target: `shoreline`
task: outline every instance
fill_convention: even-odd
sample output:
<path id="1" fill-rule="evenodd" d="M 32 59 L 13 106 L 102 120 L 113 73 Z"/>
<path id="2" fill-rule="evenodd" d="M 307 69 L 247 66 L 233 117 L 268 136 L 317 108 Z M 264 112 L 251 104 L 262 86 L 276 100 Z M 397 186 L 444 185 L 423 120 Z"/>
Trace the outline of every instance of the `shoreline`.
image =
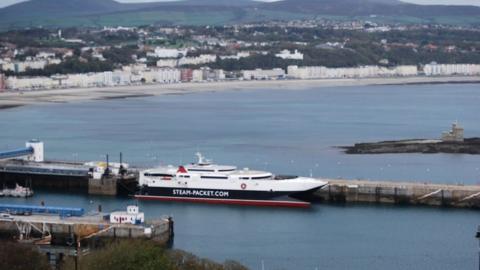
<path id="1" fill-rule="evenodd" d="M 318 88 L 329 87 L 346 87 L 376 85 L 411 85 L 434 84 L 463 84 L 480 83 L 480 76 L 460 76 L 438 77 L 423 77 L 417 76 L 415 77 L 375 78 L 349 79 L 325 79 L 291 80 L 245 81 L 233 81 L 186 83 L 138 85 L 109 87 L 80 88 L 21 91 L 9 91 L 0 93 L 0 110 L 5 109 L 34 104 L 68 103 L 80 101 L 114 99 L 154 96 L 173 94 L 180 94 L 210 92 L 233 90 L 271 89 L 284 90 L 300 90 L 314 87 Z"/>

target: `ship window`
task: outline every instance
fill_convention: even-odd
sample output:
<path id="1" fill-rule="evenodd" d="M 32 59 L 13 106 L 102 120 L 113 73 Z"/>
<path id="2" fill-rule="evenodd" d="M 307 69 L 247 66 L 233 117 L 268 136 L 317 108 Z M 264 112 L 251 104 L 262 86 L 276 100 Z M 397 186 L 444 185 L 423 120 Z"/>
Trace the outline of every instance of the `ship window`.
<path id="1" fill-rule="evenodd" d="M 221 170 L 217 170 L 220 172 L 228 172 L 236 170 L 234 169 L 225 169 Z"/>
<path id="2" fill-rule="evenodd" d="M 188 171 L 203 172 L 214 172 L 214 170 L 200 169 L 188 169 Z"/>
<path id="3" fill-rule="evenodd" d="M 244 180 L 248 180 L 251 178 L 247 177 L 241 177 L 239 179 Z"/>
<path id="4" fill-rule="evenodd" d="M 202 179 L 228 179 L 228 177 L 218 176 L 201 176 Z"/>
<path id="5" fill-rule="evenodd" d="M 270 176 L 261 176 L 257 177 L 252 177 L 252 179 L 268 179 L 272 177 Z"/>
<path id="6" fill-rule="evenodd" d="M 190 178 L 190 176 L 188 175 L 179 175 L 179 177 L 184 178 Z"/>
<path id="7" fill-rule="evenodd" d="M 157 177 L 173 177 L 173 175 L 169 174 L 153 173 L 145 173 L 144 176 Z"/>

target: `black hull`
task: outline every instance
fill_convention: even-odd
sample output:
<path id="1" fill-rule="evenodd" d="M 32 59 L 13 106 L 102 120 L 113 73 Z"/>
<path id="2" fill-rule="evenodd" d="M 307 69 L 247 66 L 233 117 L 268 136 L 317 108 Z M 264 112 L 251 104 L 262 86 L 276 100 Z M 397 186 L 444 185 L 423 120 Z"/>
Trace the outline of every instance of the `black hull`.
<path id="1" fill-rule="evenodd" d="M 309 202 L 301 201 L 288 196 L 292 193 L 290 192 L 275 192 L 263 191 L 241 190 L 227 190 L 205 189 L 172 188 L 158 187 L 152 187 L 144 186 L 135 197 L 139 199 L 152 200 L 172 201 L 195 202 L 218 204 L 254 205 L 257 206 L 276 206 L 299 207 L 307 207 L 311 204 Z"/>

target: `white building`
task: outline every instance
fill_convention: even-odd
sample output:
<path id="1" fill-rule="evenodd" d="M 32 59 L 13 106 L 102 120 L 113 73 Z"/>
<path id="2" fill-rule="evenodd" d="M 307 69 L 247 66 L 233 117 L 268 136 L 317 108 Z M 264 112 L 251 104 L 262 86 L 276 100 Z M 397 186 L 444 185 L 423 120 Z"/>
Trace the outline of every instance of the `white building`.
<path id="1" fill-rule="evenodd" d="M 276 57 L 284 59 L 295 60 L 303 60 L 304 56 L 302 52 L 301 54 L 298 50 L 296 50 L 292 53 L 288 50 L 283 50 L 279 53 L 274 55 L 276 56 Z"/>
<path id="2" fill-rule="evenodd" d="M 117 70 L 115 71 L 113 71 L 112 76 L 113 85 L 130 85 L 131 83 L 131 77 L 132 73 L 131 71 Z"/>
<path id="3" fill-rule="evenodd" d="M 12 71 L 17 73 L 24 72 L 28 69 L 44 69 L 46 65 L 54 64 L 58 64 L 62 62 L 60 61 L 62 60 L 53 58 L 54 59 L 34 59 L 30 58 L 25 61 L 6 61 L 2 62 L 1 66 L 1 70 L 6 71 Z"/>
<path id="4" fill-rule="evenodd" d="M 159 59 L 156 64 L 158 68 L 159 67 L 169 67 L 173 68 L 178 66 L 178 59 Z"/>
<path id="5" fill-rule="evenodd" d="M 113 72 L 111 71 L 105 71 L 107 72 L 103 72 L 103 85 L 106 86 L 112 86 L 114 85 L 113 80 Z"/>
<path id="6" fill-rule="evenodd" d="M 182 57 L 187 55 L 188 50 L 186 49 L 182 50 L 166 48 L 158 47 L 156 47 L 154 51 L 155 52 L 148 52 L 147 55 L 148 57 L 165 58 L 177 58 Z"/>
<path id="7" fill-rule="evenodd" d="M 192 82 L 199 82 L 204 81 L 203 75 L 203 71 L 199 69 L 195 69 L 194 71 L 193 69 L 192 76 Z"/>
<path id="8" fill-rule="evenodd" d="M 260 69 L 250 70 L 242 70 L 243 78 L 246 80 L 259 80 L 276 79 L 285 77 L 285 72 L 284 70 L 279 68 L 274 68 L 276 69 L 264 70 Z"/>
<path id="9" fill-rule="evenodd" d="M 250 56 L 250 52 L 239 52 L 235 55 L 220 56 L 218 57 L 222 60 L 230 59 L 234 60 L 238 60 L 242 58 L 245 58 Z"/>
<path id="10" fill-rule="evenodd" d="M 37 53 L 35 57 L 38 59 L 48 59 L 55 58 L 55 53 L 47 52 L 41 52 Z"/>
<path id="11" fill-rule="evenodd" d="M 127 211 L 118 211 L 110 213 L 110 223 L 125 224 L 125 223 L 130 224 L 141 224 L 145 221 L 143 212 L 139 212 L 139 210 L 138 206 L 127 206 Z"/>
<path id="12" fill-rule="evenodd" d="M 208 63 L 215 62 L 217 58 L 217 56 L 216 55 L 208 54 L 201 54 L 201 55 L 194 57 L 183 57 L 179 59 L 159 59 L 157 62 L 157 67 L 172 67 L 170 68 L 178 67 L 184 65 L 200 65 Z"/>
<path id="13" fill-rule="evenodd" d="M 180 82 L 181 78 L 181 72 L 179 69 L 173 68 L 154 68 L 156 69 L 151 69 L 143 72 L 141 73 L 142 77 L 146 84 L 147 83 L 176 83 Z"/>
<path id="14" fill-rule="evenodd" d="M 56 81 L 50 78 L 46 77 L 8 77 L 6 80 L 6 87 L 7 89 L 18 90 L 23 90 L 46 89 L 50 89 L 56 87 L 58 87 L 58 81 Z"/>
<path id="15" fill-rule="evenodd" d="M 178 60 L 178 66 L 187 65 L 199 65 L 208 63 L 215 62 L 217 58 L 217 56 L 212 54 L 202 54 L 196 57 L 184 57 Z"/>

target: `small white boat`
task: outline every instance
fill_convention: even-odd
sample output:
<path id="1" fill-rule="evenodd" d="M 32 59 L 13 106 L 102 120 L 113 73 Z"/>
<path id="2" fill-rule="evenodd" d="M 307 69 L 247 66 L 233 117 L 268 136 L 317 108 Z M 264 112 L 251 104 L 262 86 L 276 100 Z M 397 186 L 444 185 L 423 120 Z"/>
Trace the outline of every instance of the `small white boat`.
<path id="1" fill-rule="evenodd" d="M 0 196 L 19 197 L 24 197 L 22 198 L 33 196 L 33 192 L 30 188 L 26 187 L 23 187 L 17 184 L 16 183 L 16 187 L 12 189 L 4 188 L 3 191 L 0 191 L 1 195 Z"/>

